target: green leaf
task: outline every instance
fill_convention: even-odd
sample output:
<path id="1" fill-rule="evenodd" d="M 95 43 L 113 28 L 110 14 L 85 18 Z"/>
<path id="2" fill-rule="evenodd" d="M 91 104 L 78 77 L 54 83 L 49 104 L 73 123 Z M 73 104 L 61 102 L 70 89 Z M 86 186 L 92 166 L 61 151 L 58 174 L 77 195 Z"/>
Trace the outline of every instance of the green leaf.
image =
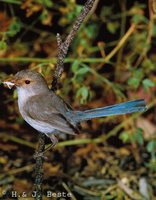
<path id="1" fill-rule="evenodd" d="M 152 140 L 147 144 L 146 148 L 149 153 L 154 152 L 156 152 L 156 140 Z"/>
<path id="2" fill-rule="evenodd" d="M 143 86 L 146 92 L 147 91 L 148 91 L 150 87 L 154 87 L 155 85 L 155 83 L 149 79 L 144 79 L 143 82 Z"/>
<path id="3" fill-rule="evenodd" d="M 89 91 L 87 87 L 84 86 L 82 87 L 77 91 L 76 96 L 76 97 L 80 97 L 80 103 L 82 104 L 86 102 L 88 97 L 89 97 Z"/>
<path id="4" fill-rule="evenodd" d="M 156 172 L 156 159 L 154 158 L 150 160 L 150 162 L 145 164 L 145 166 L 146 166 L 152 170 Z"/>
<path id="5" fill-rule="evenodd" d="M 52 0 L 37 0 L 37 2 L 49 8 L 50 8 L 54 5 L 53 4 Z"/>
<path id="6" fill-rule="evenodd" d="M 127 131 L 125 131 L 121 133 L 119 137 L 123 142 L 124 143 L 131 141 L 130 140 L 129 132 Z"/>
<path id="7" fill-rule="evenodd" d="M 144 71 L 142 69 L 138 69 L 133 71 L 132 72 L 132 78 L 131 76 L 128 80 L 128 85 L 132 86 L 134 89 L 137 89 L 139 86 L 144 75 Z"/>
<path id="8" fill-rule="evenodd" d="M 5 41 L 1 40 L 3 41 L 0 41 L 0 50 L 6 50 L 7 49 L 7 45 Z"/>
<path id="9" fill-rule="evenodd" d="M 144 73 L 143 69 L 138 69 L 133 71 L 133 76 L 134 76 L 139 79 L 141 80 L 143 78 L 144 74 Z"/>
<path id="10" fill-rule="evenodd" d="M 132 138 L 131 138 L 133 142 L 137 142 L 138 144 L 143 145 L 144 144 L 144 140 L 142 132 L 142 129 L 141 128 L 137 128 L 133 135 L 132 134 Z"/>
<path id="11" fill-rule="evenodd" d="M 73 7 L 70 7 L 74 9 L 71 10 L 71 8 L 69 13 L 68 11 L 67 18 L 69 22 L 72 22 L 75 17 L 78 16 L 82 8 L 82 6 L 80 5 L 76 5 L 76 8 L 74 5 L 74 8 L 72 2 L 71 5 Z"/>
<path id="12" fill-rule="evenodd" d="M 119 26 L 119 23 L 117 22 L 108 22 L 107 25 L 107 29 L 108 29 L 110 33 L 115 34 Z"/>
<path id="13" fill-rule="evenodd" d="M 47 9 L 44 9 L 41 14 L 40 17 L 40 18 L 43 24 L 44 20 L 46 20 L 48 18 L 48 14 L 49 14 Z"/>
<path id="14" fill-rule="evenodd" d="M 9 37 L 13 37 L 14 36 L 21 30 L 21 24 L 19 20 L 17 19 L 15 19 L 11 24 L 9 27 L 9 28 L 7 33 Z"/>
<path id="15" fill-rule="evenodd" d="M 76 74 L 81 75 L 83 75 L 87 73 L 88 71 L 89 73 L 89 69 L 86 67 L 82 67 L 84 68 L 80 68 L 76 73 Z"/>
<path id="16" fill-rule="evenodd" d="M 74 73 L 76 73 L 78 70 L 80 66 L 80 62 L 77 60 L 75 60 L 72 65 L 71 67 L 71 71 Z"/>
<path id="17" fill-rule="evenodd" d="M 98 26 L 95 24 L 90 24 L 92 25 L 88 25 L 85 29 L 85 32 L 89 39 L 91 39 L 95 38 L 98 33 Z M 96 29 L 96 33 L 95 31 Z"/>
<path id="18" fill-rule="evenodd" d="M 47 7 L 50 8 L 54 5 L 53 4 L 52 0 L 42 0 L 43 4 Z"/>
<path id="19" fill-rule="evenodd" d="M 142 64 L 143 68 L 145 69 L 147 73 L 152 72 L 150 71 L 155 70 L 155 65 L 150 59 L 146 58 L 146 60 L 145 58 Z"/>
<path id="20" fill-rule="evenodd" d="M 148 19 L 144 16 L 140 14 L 135 14 L 132 18 L 133 23 L 138 24 L 142 22 L 143 22 L 147 24 L 148 24 Z"/>
<path id="21" fill-rule="evenodd" d="M 77 5 L 76 8 L 76 15 L 78 15 L 81 11 L 83 7 L 82 5 Z"/>
<path id="22" fill-rule="evenodd" d="M 128 85 L 132 86 L 136 89 L 139 87 L 140 81 L 138 78 L 133 77 L 128 80 Z"/>

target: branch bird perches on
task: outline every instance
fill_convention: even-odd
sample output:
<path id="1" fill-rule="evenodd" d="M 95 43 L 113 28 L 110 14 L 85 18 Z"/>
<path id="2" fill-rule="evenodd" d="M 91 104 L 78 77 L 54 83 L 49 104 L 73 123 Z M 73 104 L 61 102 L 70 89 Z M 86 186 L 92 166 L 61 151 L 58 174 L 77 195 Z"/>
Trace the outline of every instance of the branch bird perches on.
<path id="1" fill-rule="evenodd" d="M 83 22 L 86 17 L 92 8 L 94 3 L 97 0 L 87 0 L 85 4 L 75 22 L 71 30 L 66 38 L 63 42 L 59 33 L 57 35 L 57 42 L 58 50 L 57 63 L 53 79 L 52 84 L 51 90 L 56 91 L 58 87 L 60 80 L 60 78 L 63 72 L 64 68 L 64 61 L 66 56 L 68 52 L 68 50 L 80 26 Z M 39 141 L 38 145 L 37 154 L 39 154 L 40 155 L 36 157 L 35 174 L 35 185 L 36 195 L 35 199 L 38 200 L 42 200 L 42 192 L 43 172 L 43 168 L 44 156 L 41 155 L 41 152 L 43 152 L 45 148 L 45 140 L 46 136 L 42 134 L 39 134 Z"/>

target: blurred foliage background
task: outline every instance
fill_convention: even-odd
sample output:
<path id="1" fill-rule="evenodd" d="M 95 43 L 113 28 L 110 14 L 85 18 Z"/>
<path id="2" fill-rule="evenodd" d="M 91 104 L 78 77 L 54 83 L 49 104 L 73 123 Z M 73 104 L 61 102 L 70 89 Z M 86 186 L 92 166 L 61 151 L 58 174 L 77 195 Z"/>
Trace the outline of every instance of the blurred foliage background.
<path id="1" fill-rule="evenodd" d="M 155 56 L 156 45 L 155 4 L 151 4 L 152 0 L 146 1 L 129 0 L 108 1 L 96 0 L 93 9 L 81 27 L 71 47 L 66 59 L 65 70 L 61 79 L 62 87 L 56 92 L 76 109 L 84 110 L 84 109 L 100 107 L 138 98 L 145 98 L 148 105 L 148 110 L 145 114 L 139 113 L 123 116 L 116 116 L 97 119 L 83 123 L 81 133 L 74 138 L 69 136 L 64 140 L 60 139 L 59 144 L 52 150 L 47 153 L 47 158 L 44 164 L 44 194 L 43 199 L 49 199 L 46 193 L 47 191 L 72 193 L 72 199 L 86 199 L 93 200 L 104 199 L 108 200 L 115 199 L 156 199 L 156 112 L 155 105 L 156 77 Z M 82 0 L 27 0 L 23 1 L 17 0 L 0 0 L 0 79 L 1 83 L 4 79 L 22 69 L 35 69 L 44 75 L 50 86 L 55 68 L 57 52 L 56 34 L 60 33 L 63 39 L 67 36 L 84 3 Z M 15 190 L 21 195 L 23 191 L 31 199 L 34 181 L 34 162 L 33 155 L 37 142 L 37 132 L 25 123 L 19 114 L 17 104 L 17 93 L 6 89 L 0 84 L 0 103 L 0 199 L 11 199 L 11 192 Z M 61 197 L 54 197 L 51 199 L 69 199 Z M 17 196 L 13 199 L 23 199 Z"/>

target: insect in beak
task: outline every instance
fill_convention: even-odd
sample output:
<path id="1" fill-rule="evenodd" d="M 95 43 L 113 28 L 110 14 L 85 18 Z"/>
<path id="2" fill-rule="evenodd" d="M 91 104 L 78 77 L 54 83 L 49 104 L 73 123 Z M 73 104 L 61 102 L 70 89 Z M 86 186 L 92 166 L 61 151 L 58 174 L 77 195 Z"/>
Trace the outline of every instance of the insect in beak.
<path id="1" fill-rule="evenodd" d="M 8 87 L 10 89 L 12 89 L 13 86 L 18 86 L 18 82 L 17 81 L 12 79 L 12 80 L 9 79 L 2 82 L 2 83 Z"/>

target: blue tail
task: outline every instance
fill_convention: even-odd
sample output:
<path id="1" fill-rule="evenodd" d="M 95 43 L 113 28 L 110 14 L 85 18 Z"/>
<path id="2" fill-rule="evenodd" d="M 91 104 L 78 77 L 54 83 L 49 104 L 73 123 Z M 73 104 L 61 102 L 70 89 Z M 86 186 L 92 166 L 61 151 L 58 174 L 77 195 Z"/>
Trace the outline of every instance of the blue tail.
<path id="1" fill-rule="evenodd" d="M 144 112 L 146 109 L 146 104 L 144 100 L 142 99 L 138 99 L 140 100 L 135 100 L 122 103 L 113 105 L 94 109 L 84 111 L 80 111 L 76 112 L 76 117 L 79 122 L 87 120 L 94 118 L 109 116 L 115 115 L 119 115 L 131 113 L 136 112 Z"/>

